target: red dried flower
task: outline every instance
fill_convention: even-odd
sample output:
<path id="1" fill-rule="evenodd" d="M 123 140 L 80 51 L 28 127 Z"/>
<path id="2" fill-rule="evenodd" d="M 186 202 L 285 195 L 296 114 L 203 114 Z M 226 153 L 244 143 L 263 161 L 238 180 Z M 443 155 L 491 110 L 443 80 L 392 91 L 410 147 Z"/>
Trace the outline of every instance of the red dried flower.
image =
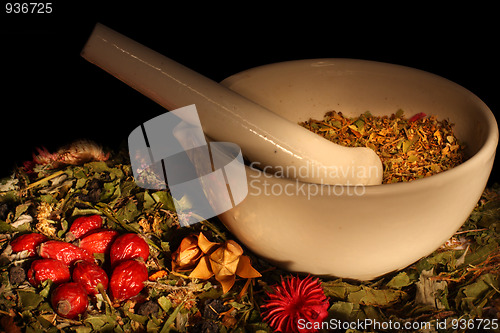
<path id="1" fill-rule="evenodd" d="M 45 147 L 37 148 L 38 154 L 33 153 L 33 160 L 24 162 L 23 167 L 24 171 L 30 174 L 34 173 L 34 169 L 38 166 L 42 166 L 46 169 L 52 169 L 67 165 L 78 165 L 93 161 L 106 161 L 109 157 L 109 153 L 105 153 L 100 146 L 93 142 L 88 140 L 78 140 L 67 146 L 60 148 L 56 153 L 50 153 Z"/>
<path id="2" fill-rule="evenodd" d="M 426 117 L 426 114 L 422 112 L 418 113 L 413 116 L 409 119 L 409 122 L 413 122 L 417 121 Z"/>
<path id="3" fill-rule="evenodd" d="M 314 279 L 309 276 L 302 280 L 297 277 L 292 277 L 286 280 L 282 280 L 281 284 L 274 286 L 272 292 L 267 292 L 268 298 L 267 303 L 262 306 L 265 310 L 262 315 L 264 319 L 275 331 L 288 333 L 297 332 L 317 332 L 321 324 L 328 314 L 327 312 L 329 304 L 318 279 Z"/>

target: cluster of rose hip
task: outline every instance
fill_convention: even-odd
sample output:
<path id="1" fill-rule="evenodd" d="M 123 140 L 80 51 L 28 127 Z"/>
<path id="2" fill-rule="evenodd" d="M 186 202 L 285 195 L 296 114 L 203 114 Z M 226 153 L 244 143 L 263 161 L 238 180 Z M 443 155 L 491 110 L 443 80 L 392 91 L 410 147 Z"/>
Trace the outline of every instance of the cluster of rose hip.
<path id="1" fill-rule="evenodd" d="M 11 245 L 13 252 L 28 251 L 29 255 L 37 258 L 32 262 L 27 274 L 28 281 L 35 287 L 41 286 L 42 282 L 51 279 L 54 288 L 51 294 L 51 303 L 56 313 L 62 317 L 71 319 L 79 316 L 87 310 L 89 297 L 93 297 L 109 288 L 111 299 L 118 303 L 140 294 L 148 277 L 148 273 L 145 263 L 149 255 L 149 247 L 145 240 L 135 233 L 120 234 L 114 230 L 102 228 L 103 221 L 100 215 L 91 215 L 75 218 L 66 236 L 66 240 L 74 240 L 73 242 L 48 239 L 45 235 L 36 233 L 24 234 L 12 240 Z M 97 264 L 93 253 L 102 253 L 109 257 L 109 278 L 105 269 Z"/>

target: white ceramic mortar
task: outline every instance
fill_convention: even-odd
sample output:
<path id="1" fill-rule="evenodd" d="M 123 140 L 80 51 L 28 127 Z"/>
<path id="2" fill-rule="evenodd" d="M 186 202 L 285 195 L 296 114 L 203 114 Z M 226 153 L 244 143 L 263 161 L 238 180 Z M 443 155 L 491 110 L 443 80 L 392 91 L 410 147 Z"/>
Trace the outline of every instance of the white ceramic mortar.
<path id="1" fill-rule="evenodd" d="M 374 115 L 389 115 L 402 108 L 407 116 L 422 112 L 443 119 L 448 118 L 454 125 L 455 135 L 467 145 L 468 160 L 452 169 L 430 177 L 410 182 L 359 187 L 308 184 L 263 173 L 252 166 L 246 167 L 250 194 L 235 208 L 219 216 L 224 223 L 239 240 L 257 254 L 288 270 L 363 280 L 368 280 L 389 272 L 403 268 L 434 251 L 454 234 L 469 216 L 484 189 L 492 168 L 498 139 L 498 128 L 494 116 L 486 105 L 470 91 L 446 79 L 423 71 L 396 65 L 368 61 L 344 59 L 315 59 L 280 63 L 254 68 L 229 77 L 222 84 L 270 110 L 294 122 L 304 121 L 310 118 L 321 119 L 326 111 L 338 110 L 349 116 L 356 116 L 368 110 Z"/>

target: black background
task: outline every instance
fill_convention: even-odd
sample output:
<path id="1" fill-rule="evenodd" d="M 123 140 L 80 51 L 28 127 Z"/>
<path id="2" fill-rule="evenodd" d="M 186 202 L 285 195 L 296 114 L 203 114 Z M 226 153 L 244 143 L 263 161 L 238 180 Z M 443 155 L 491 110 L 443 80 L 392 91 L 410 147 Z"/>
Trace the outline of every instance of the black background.
<path id="1" fill-rule="evenodd" d="M 498 37 L 500 29 L 493 7 L 451 6 L 446 8 L 407 5 L 382 7 L 357 3 L 351 6 L 328 5 L 311 2 L 282 3 L 274 7 L 256 2 L 206 2 L 202 5 L 191 2 L 159 4 L 152 1 L 108 2 L 100 3 L 52 0 L 53 13 L 49 14 L 6 14 L 3 2 L 0 15 L 1 121 L 1 176 L 7 176 L 14 165 L 30 158 L 36 147 L 44 146 L 51 150 L 79 138 L 92 139 L 110 148 L 116 148 L 127 139 L 128 134 L 141 123 L 164 112 L 162 108 L 100 69 L 81 58 L 80 52 L 97 21 L 217 81 L 245 69 L 273 62 L 309 58 L 354 58 L 381 61 L 413 67 L 441 75 L 469 89 L 482 99 L 498 117 L 500 111 L 499 90 Z M 498 181 L 498 173 L 494 172 L 490 181 Z"/>

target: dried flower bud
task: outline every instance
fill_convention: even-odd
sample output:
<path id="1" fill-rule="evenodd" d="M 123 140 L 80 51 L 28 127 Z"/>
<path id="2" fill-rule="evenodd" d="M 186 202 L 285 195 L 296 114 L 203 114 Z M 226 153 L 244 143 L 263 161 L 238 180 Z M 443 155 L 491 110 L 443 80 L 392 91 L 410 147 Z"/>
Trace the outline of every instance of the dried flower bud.
<path id="1" fill-rule="evenodd" d="M 178 249 L 172 254 L 172 270 L 177 271 L 184 271 L 192 269 L 197 265 L 200 259 L 204 254 L 198 245 L 198 237 L 195 235 L 191 235 L 186 237 L 182 240 L 180 245 Z"/>
<path id="2" fill-rule="evenodd" d="M 243 255 L 243 250 L 240 245 L 235 242 L 230 240 L 222 244 L 213 243 L 207 240 L 201 232 L 198 238 L 198 244 L 200 248 L 205 254 L 201 259 L 199 263 L 191 273 L 190 277 L 203 279 L 207 279 L 213 276 L 222 285 L 224 293 L 228 292 L 234 284 L 237 275 L 243 278 L 255 278 L 262 275 L 251 266 L 251 262 L 249 257 Z"/>

